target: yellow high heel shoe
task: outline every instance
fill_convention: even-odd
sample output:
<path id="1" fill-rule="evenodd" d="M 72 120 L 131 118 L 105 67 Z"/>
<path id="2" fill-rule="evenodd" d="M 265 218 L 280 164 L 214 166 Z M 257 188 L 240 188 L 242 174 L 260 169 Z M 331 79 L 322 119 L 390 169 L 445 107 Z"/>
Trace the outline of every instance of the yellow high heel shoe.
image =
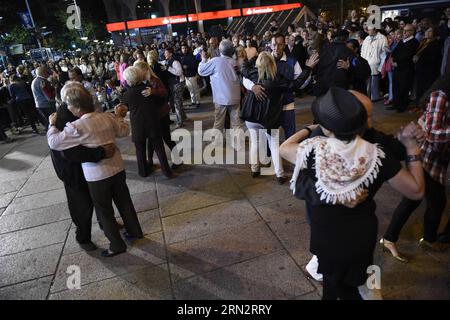
<path id="1" fill-rule="evenodd" d="M 387 252 L 391 253 L 392 256 L 399 261 L 403 263 L 407 263 L 409 262 L 408 259 L 405 258 L 400 255 L 401 254 L 394 255 L 389 248 L 386 247 L 386 244 L 391 243 L 383 238 L 381 240 L 380 238 L 380 243 L 382 246 L 382 248 L 383 252 Z"/>

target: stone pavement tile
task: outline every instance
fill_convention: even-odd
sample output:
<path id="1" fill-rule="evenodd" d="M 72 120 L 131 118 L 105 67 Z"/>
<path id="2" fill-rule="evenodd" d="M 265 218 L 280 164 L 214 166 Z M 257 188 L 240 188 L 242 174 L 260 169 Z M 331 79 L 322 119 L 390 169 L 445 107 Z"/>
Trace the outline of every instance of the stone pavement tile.
<path id="1" fill-rule="evenodd" d="M 132 194 L 142 193 L 150 191 L 155 191 L 156 189 L 155 183 L 153 178 L 151 177 L 144 178 L 140 177 L 136 174 L 127 172 L 127 184 L 131 194 L 134 195 Z"/>
<path id="2" fill-rule="evenodd" d="M 175 179 L 168 180 L 163 177 L 159 177 L 155 180 L 157 181 L 158 198 L 164 198 L 178 194 L 187 191 L 201 191 L 208 192 L 212 194 L 219 193 L 225 194 L 230 193 L 235 193 L 239 192 L 238 188 L 233 182 L 227 171 L 222 170 L 218 170 L 218 172 L 213 172 L 206 175 L 180 175 Z"/>
<path id="3" fill-rule="evenodd" d="M 15 214 L 6 214 L 0 218 L 0 234 L 34 227 L 59 221 L 71 219 L 70 218 L 69 212 L 66 204 L 61 205 L 56 205 L 48 207 L 27 211 L 22 212 Z"/>
<path id="4" fill-rule="evenodd" d="M 50 287 L 53 276 L 48 276 L 39 279 L 33 280 L 18 284 L 6 287 L 0 288 L 0 300 L 46 300 Z"/>
<path id="5" fill-rule="evenodd" d="M 67 202 L 66 194 L 64 189 L 57 189 L 59 190 L 54 190 L 42 193 L 27 196 L 19 198 L 17 198 L 11 203 L 12 209 L 15 212 L 27 211 L 28 210 L 35 209 L 52 206 L 52 205 Z"/>
<path id="6" fill-rule="evenodd" d="M 314 291 L 300 296 L 294 298 L 294 300 L 321 300 L 322 298 L 322 297 L 321 293 L 317 290 Z"/>
<path id="7" fill-rule="evenodd" d="M 49 300 L 167 300 L 172 298 L 170 287 L 170 283 L 167 270 L 165 266 L 153 266 L 131 273 L 82 286 L 80 290 L 68 290 L 49 295 Z"/>
<path id="8" fill-rule="evenodd" d="M 264 222 L 256 222 L 240 227 L 226 230 L 210 234 L 197 238 L 173 244 L 168 246 L 169 262 L 171 266 L 171 272 L 175 278 L 179 280 L 211 271 L 229 265 L 273 252 L 281 250 L 282 248 L 279 242 L 267 227 Z"/>
<path id="9" fill-rule="evenodd" d="M 293 257 L 296 262 L 300 265 L 305 264 L 310 260 L 312 256 L 309 252 L 310 236 L 310 228 L 307 222 L 304 202 L 299 200 L 294 197 L 260 206 L 256 208 L 266 222 L 274 233 L 280 240 L 283 245 Z"/>
<path id="10" fill-rule="evenodd" d="M 307 222 L 306 213 L 305 202 L 297 199 L 293 195 L 292 197 L 282 200 L 270 203 L 256 207 L 257 211 L 260 213 L 263 218 L 270 226 L 276 232 L 278 228 L 282 228 L 286 225 L 293 224 L 302 224 Z"/>
<path id="11" fill-rule="evenodd" d="M 58 243 L 61 243 L 65 241 L 68 231 L 70 227 L 71 221 L 67 220 L 41 226 L 0 235 L 0 256 L 8 255 L 20 252 L 34 249 Z"/>
<path id="12" fill-rule="evenodd" d="M 168 217 L 162 219 L 166 242 L 170 244 L 202 236 L 222 230 L 232 228 L 260 220 L 260 218 L 252 206 L 245 200 L 236 200 L 220 204 Z"/>
<path id="13" fill-rule="evenodd" d="M 38 172 L 44 170 L 50 169 L 54 169 L 54 168 L 51 156 L 49 155 L 41 162 L 39 166 L 36 170 Z"/>
<path id="14" fill-rule="evenodd" d="M 62 249 L 63 244 L 61 243 L 45 247 L 12 255 L 0 257 L 0 268 L 1 272 L 0 283 L 0 287 L 44 277 L 45 276 L 54 275 Z"/>
<path id="15" fill-rule="evenodd" d="M 61 202 L 63 203 L 54 204 L 49 206 L 41 207 L 34 209 L 27 210 L 21 211 L 17 211 L 17 210 L 22 208 L 18 208 L 12 204 L 5 210 L 4 215 L 5 216 L 7 215 L 26 214 L 32 215 L 34 212 L 37 217 L 38 217 L 44 214 L 55 215 L 55 216 L 59 214 L 62 216 L 67 216 L 65 217 L 70 218 L 70 215 L 67 203 L 65 202 Z"/>
<path id="16" fill-rule="evenodd" d="M 152 191 L 143 192 L 141 193 L 131 194 L 132 201 L 134 205 L 136 212 L 140 212 L 147 211 L 157 208 L 158 208 L 158 200 L 156 196 L 156 191 L 154 190 L 150 190 Z M 117 210 L 116 208 L 116 212 L 118 212 Z"/>
<path id="17" fill-rule="evenodd" d="M 184 281 L 174 283 L 174 290 L 176 299 L 215 299 L 264 300 L 291 299 L 314 290 L 314 288 L 308 281 L 285 251 L 280 251 L 268 255 L 262 256 L 196 277 L 190 278 Z"/>
<path id="18" fill-rule="evenodd" d="M 55 172 L 54 168 L 44 168 L 46 169 L 42 169 L 39 171 L 35 171 L 30 177 L 29 182 L 33 182 L 38 181 L 45 180 L 45 179 L 57 177 Z"/>
<path id="19" fill-rule="evenodd" d="M 381 268 L 381 287 L 383 299 L 450 299 L 450 290 L 446 283 L 449 281 L 448 276 L 450 269 L 448 264 L 437 261 L 425 251 L 418 247 L 416 243 L 403 244 L 398 247 L 411 261 L 408 263 L 400 263 L 387 253 L 382 253 L 378 245 L 373 262 Z"/>
<path id="20" fill-rule="evenodd" d="M 226 169 L 215 166 L 209 165 L 195 165 L 185 164 L 187 165 L 183 165 L 176 171 L 180 176 L 207 176 L 213 174 L 221 174 L 226 175 L 227 173 Z"/>
<path id="21" fill-rule="evenodd" d="M 227 169 L 231 176 L 233 180 L 239 187 L 243 188 L 247 187 L 264 182 L 274 181 L 273 180 L 273 176 L 260 176 L 256 178 L 251 177 L 251 173 L 250 168 L 243 169 L 239 169 L 227 168 Z"/>
<path id="22" fill-rule="evenodd" d="M 1 181 L 2 183 L 15 180 L 18 180 L 23 179 L 21 180 L 27 181 L 33 173 L 34 169 L 25 170 L 16 172 L 12 172 L 7 170 L 2 170 L 0 167 L 0 173 Z"/>
<path id="23" fill-rule="evenodd" d="M 62 256 L 51 291 L 53 293 L 59 291 L 66 290 L 66 284 L 67 276 L 66 271 L 69 266 L 76 265 L 80 267 L 81 273 L 81 284 L 83 285 L 99 281 L 132 272 L 151 266 L 165 264 L 165 255 L 161 233 L 157 233 L 152 235 L 148 235 L 143 239 L 139 240 L 133 247 L 129 247 L 127 252 L 116 256 L 112 258 L 102 258 L 100 249 L 92 252 L 85 252 L 83 251 L 72 254 Z"/>
<path id="24" fill-rule="evenodd" d="M 231 201 L 232 200 L 242 199 L 243 198 L 242 194 L 237 192 L 230 195 L 225 194 L 221 195 L 215 195 L 208 192 L 202 191 L 188 191 L 164 198 L 159 199 L 159 202 L 161 210 L 161 214 L 163 217 L 167 217 L 190 211 L 208 207 Z"/>
<path id="25" fill-rule="evenodd" d="M 21 197 L 25 196 L 59 189 L 63 189 L 64 185 L 62 181 L 55 175 L 44 179 L 36 180 L 29 180 L 18 193 L 16 197 Z"/>
<path id="26" fill-rule="evenodd" d="M 0 218 L 5 210 L 5 208 L 0 208 Z"/>
<path id="27" fill-rule="evenodd" d="M 2 180 L 0 183 L 0 194 L 8 193 L 17 191 L 21 189 L 23 185 L 27 180 L 27 178 L 21 178 L 5 181 L 2 176 Z"/>
<path id="28" fill-rule="evenodd" d="M 273 180 L 262 183 L 260 183 L 243 188 L 243 191 L 247 197 L 253 205 L 258 206 L 269 203 L 293 197 L 292 192 L 289 188 L 289 183 L 287 182 L 283 185 L 279 186 L 273 176 Z"/>
<path id="29" fill-rule="evenodd" d="M 4 194 L 0 194 L 0 208 L 6 208 L 11 202 L 14 198 L 17 193 L 18 192 L 11 192 Z"/>

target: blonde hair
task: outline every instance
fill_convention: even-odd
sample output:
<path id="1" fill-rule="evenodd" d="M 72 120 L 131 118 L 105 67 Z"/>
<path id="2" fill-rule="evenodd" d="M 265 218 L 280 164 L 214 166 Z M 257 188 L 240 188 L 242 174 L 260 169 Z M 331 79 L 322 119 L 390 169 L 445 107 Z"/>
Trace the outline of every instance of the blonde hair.
<path id="1" fill-rule="evenodd" d="M 151 50 L 147 55 L 147 60 L 148 64 L 152 65 L 153 63 L 157 63 L 159 58 L 158 52 L 155 50 Z"/>
<path id="2" fill-rule="evenodd" d="M 129 86 L 134 86 L 146 80 L 146 76 L 142 70 L 142 69 L 139 68 L 134 66 L 132 67 L 128 67 L 124 72 L 123 76 Z"/>
<path id="3" fill-rule="evenodd" d="M 150 80 L 152 76 L 153 77 L 158 78 L 158 77 L 154 72 L 151 67 L 147 62 L 139 61 L 135 61 L 137 62 L 134 62 L 133 66 L 136 67 L 142 71 L 146 80 Z M 150 74 L 150 79 L 148 79 L 148 77 Z"/>
<path id="4" fill-rule="evenodd" d="M 256 66 L 258 69 L 258 81 L 264 80 L 266 79 L 270 79 L 274 80 L 276 76 L 277 70 L 275 60 L 271 54 L 265 51 L 260 53 L 256 61 Z"/>
<path id="5" fill-rule="evenodd" d="M 239 45 L 236 49 L 236 55 L 237 59 L 241 58 L 245 60 L 247 59 L 247 52 L 246 52 L 244 47 L 240 46 Z"/>
<path id="6" fill-rule="evenodd" d="M 84 113 L 90 113 L 95 111 L 95 107 L 92 95 L 89 92 L 81 83 L 73 81 L 68 81 L 62 89 L 61 94 L 62 101 L 70 107 L 75 108 L 80 110 Z"/>

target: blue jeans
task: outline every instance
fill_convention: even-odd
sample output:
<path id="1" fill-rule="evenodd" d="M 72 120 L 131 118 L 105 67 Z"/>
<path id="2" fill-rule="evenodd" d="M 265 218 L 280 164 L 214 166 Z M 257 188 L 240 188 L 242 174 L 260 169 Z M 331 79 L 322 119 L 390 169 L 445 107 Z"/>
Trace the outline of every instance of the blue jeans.
<path id="1" fill-rule="evenodd" d="M 368 95 L 371 99 L 373 101 L 379 100 L 379 89 L 380 75 L 372 75 L 369 80 L 368 89 Z"/>
<path id="2" fill-rule="evenodd" d="M 393 72 L 391 71 L 389 72 L 388 73 L 389 89 L 389 98 L 387 98 L 391 101 L 393 101 L 394 97 L 393 90 Z"/>
<path id="3" fill-rule="evenodd" d="M 285 133 L 285 138 L 286 140 L 290 137 L 295 134 L 296 129 L 295 114 L 295 110 L 288 110 L 282 112 L 282 127 Z"/>

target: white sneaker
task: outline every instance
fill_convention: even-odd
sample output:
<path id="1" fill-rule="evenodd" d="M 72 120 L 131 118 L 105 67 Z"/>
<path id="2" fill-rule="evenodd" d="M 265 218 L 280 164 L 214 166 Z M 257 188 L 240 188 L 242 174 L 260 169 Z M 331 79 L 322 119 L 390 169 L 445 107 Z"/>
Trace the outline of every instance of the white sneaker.
<path id="1" fill-rule="evenodd" d="M 317 272 L 318 268 L 318 260 L 316 255 L 314 255 L 310 261 L 306 266 L 305 268 L 307 272 L 311 275 L 312 278 L 319 282 L 323 281 L 323 275 Z"/>

